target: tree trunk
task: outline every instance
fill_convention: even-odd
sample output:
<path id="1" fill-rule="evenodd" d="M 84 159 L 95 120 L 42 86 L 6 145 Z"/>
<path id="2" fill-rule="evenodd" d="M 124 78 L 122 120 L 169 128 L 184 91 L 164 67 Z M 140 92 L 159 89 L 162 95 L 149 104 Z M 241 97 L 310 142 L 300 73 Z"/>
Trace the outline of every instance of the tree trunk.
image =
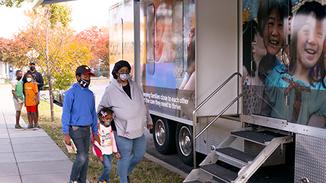
<path id="1" fill-rule="evenodd" d="M 47 75 L 49 86 L 49 91 L 50 105 L 51 117 L 52 127 L 54 127 L 54 112 L 53 107 L 54 109 L 53 102 L 53 96 L 52 87 L 53 89 L 52 83 L 52 79 L 51 81 L 52 74 L 50 68 L 49 53 L 49 48 L 48 44 L 49 40 L 49 30 L 48 32 L 49 26 L 49 16 L 50 12 L 48 8 L 46 11 L 46 17 L 47 21 L 46 26 L 46 46 L 45 51 L 46 61 Z"/>
<path id="2" fill-rule="evenodd" d="M 53 98 L 53 94 L 52 90 L 53 86 L 52 87 L 51 73 L 48 73 L 48 77 L 47 75 L 49 86 L 49 90 L 48 88 L 49 94 L 50 103 L 51 119 L 52 124 L 54 121 L 54 111 Z"/>

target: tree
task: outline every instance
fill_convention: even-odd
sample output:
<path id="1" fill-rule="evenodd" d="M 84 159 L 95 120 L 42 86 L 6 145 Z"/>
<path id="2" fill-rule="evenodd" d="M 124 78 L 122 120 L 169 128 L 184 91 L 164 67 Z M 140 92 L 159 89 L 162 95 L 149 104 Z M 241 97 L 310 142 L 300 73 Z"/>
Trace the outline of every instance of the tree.
<path id="1" fill-rule="evenodd" d="M 12 58 L 11 55 L 12 51 L 11 50 L 13 49 L 12 45 L 11 40 L 3 38 L 0 38 L 0 60 L 6 62 L 12 62 Z"/>
<path id="2" fill-rule="evenodd" d="M 71 19 L 70 16 L 70 10 L 65 6 L 56 4 L 52 4 L 37 8 L 27 13 L 30 19 L 30 23 L 28 27 L 17 35 L 13 41 L 19 45 L 21 45 L 23 51 L 14 51 L 16 55 L 10 59 L 15 60 L 15 65 L 26 65 L 30 60 L 27 58 L 26 53 L 31 50 L 36 50 L 39 54 L 38 58 L 35 61 L 41 69 L 41 72 L 45 73 L 45 80 L 49 87 L 51 118 L 52 122 L 54 120 L 53 109 L 53 94 L 52 90 L 55 88 L 62 89 L 66 89 L 73 81 L 75 77 L 73 68 L 75 68 L 79 65 L 86 64 L 93 58 L 88 45 L 74 37 L 73 32 L 68 26 Z"/>
<path id="3" fill-rule="evenodd" d="M 70 11 L 67 7 L 57 4 L 53 4 L 39 9 L 39 11 L 34 11 L 34 15 L 37 17 L 33 23 L 41 23 L 37 26 L 42 30 L 41 33 L 44 33 L 45 41 L 40 41 L 38 46 L 42 51 L 40 57 L 45 61 L 39 64 L 46 70 L 46 74 L 49 86 L 51 114 L 51 119 L 53 122 L 53 97 L 52 90 L 53 86 L 57 86 L 61 89 L 66 89 L 71 82 L 74 78 L 74 69 L 70 68 L 76 68 L 76 66 L 82 64 L 86 64 L 91 58 L 90 52 L 85 47 L 74 40 L 73 36 L 73 32 L 67 26 L 71 20 L 70 15 Z M 52 81 L 54 81 L 55 85 L 52 85 Z"/>
<path id="4" fill-rule="evenodd" d="M 108 29 L 104 28 L 101 28 L 94 26 L 81 32 L 76 35 L 76 38 L 80 41 L 85 43 L 88 44 L 93 56 L 93 58 L 90 62 L 90 66 L 94 68 L 99 68 L 100 65 L 100 71 L 105 72 L 106 74 L 109 69 L 109 62 L 108 53 L 109 51 L 108 46 L 109 36 Z M 108 75 L 103 74 L 106 76 Z"/>
<path id="5" fill-rule="evenodd" d="M 14 6 L 18 7 L 22 4 L 21 3 L 25 1 L 26 0 L 0 0 L 0 5 L 3 5 L 9 7 L 13 7 Z"/>
<path id="6" fill-rule="evenodd" d="M 26 14 L 30 18 L 30 22 L 27 28 L 19 33 L 12 39 L 0 39 L 0 58 L 5 61 L 13 64 L 17 67 L 27 66 L 31 59 L 32 58 L 28 58 L 27 53 L 34 49 L 40 55 L 34 60 L 39 67 L 41 71 L 45 76 L 45 80 L 49 87 L 51 118 L 52 122 L 54 120 L 53 109 L 53 94 L 52 90 L 55 88 L 60 89 L 67 89 L 74 80 L 75 78 L 75 69 L 78 65 L 87 64 L 93 59 L 93 55 L 91 51 L 91 46 L 88 45 L 89 42 L 78 39 L 74 36 L 74 32 L 69 27 L 69 22 L 71 21 L 70 10 L 65 6 L 57 4 L 52 4 L 36 8 Z"/>
<path id="7" fill-rule="evenodd" d="M 29 59 L 26 54 L 29 51 L 33 48 L 33 42 L 34 36 L 35 38 L 34 32 L 30 33 L 27 32 L 29 31 L 22 31 L 16 35 L 11 39 L 0 38 L 0 60 L 7 62 L 13 65 L 17 68 L 21 68 L 27 65 L 30 60 Z"/>

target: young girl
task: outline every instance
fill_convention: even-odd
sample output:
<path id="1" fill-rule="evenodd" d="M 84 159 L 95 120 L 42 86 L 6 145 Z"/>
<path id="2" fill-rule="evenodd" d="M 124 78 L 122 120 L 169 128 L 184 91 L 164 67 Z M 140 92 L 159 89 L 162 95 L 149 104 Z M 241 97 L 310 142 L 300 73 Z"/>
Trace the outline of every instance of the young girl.
<path id="1" fill-rule="evenodd" d="M 98 127 L 98 134 L 100 141 L 94 141 L 93 150 L 94 154 L 101 160 L 104 167 L 103 172 L 99 179 L 99 183 L 105 183 L 109 182 L 109 176 L 112 168 L 111 163 L 112 158 L 112 154 L 118 159 L 120 158 L 120 154 L 118 153 L 116 144 L 114 136 L 114 134 L 111 127 L 111 123 L 113 119 L 113 112 L 110 108 L 104 107 L 98 113 L 99 122 Z"/>
<path id="2" fill-rule="evenodd" d="M 39 128 L 36 114 L 38 101 L 38 89 L 37 84 L 38 83 L 34 82 L 33 76 L 29 73 L 26 74 L 26 78 L 27 82 L 24 85 L 25 103 L 28 119 L 29 125 L 28 123 L 28 128 L 33 128 L 33 124 L 34 122 L 34 127 Z"/>

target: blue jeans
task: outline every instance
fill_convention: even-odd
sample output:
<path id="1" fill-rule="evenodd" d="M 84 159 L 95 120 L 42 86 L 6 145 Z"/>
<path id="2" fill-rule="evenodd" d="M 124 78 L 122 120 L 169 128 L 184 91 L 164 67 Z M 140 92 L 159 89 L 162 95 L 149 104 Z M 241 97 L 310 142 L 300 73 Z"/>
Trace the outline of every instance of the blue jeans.
<path id="1" fill-rule="evenodd" d="M 103 172 L 99 179 L 99 181 L 104 181 L 109 182 L 109 178 L 112 167 L 111 162 L 112 158 L 112 154 L 110 155 L 103 155 L 103 161 L 102 163 L 104 167 Z"/>
<path id="2" fill-rule="evenodd" d="M 69 130 L 69 134 L 75 144 L 77 149 L 77 153 L 76 158 L 73 164 L 72 170 L 71 171 L 70 180 L 74 181 L 78 181 L 78 183 L 86 183 L 87 176 L 88 162 L 88 154 L 90 142 L 90 128 L 88 127 L 70 127 Z"/>
<path id="3" fill-rule="evenodd" d="M 128 183 L 128 181 L 127 177 L 139 162 L 142 160 L 146 150 L 146 139 L 144 134 L 140 137 L 135 139 L 130 139 L 120 136 L 116 135 L 116 141 L 119 152 L 121 156 L 121 158 L 118 162 L 118 168 L 117 166 L 119 176 L 120 178 L 120 183 Z"/>

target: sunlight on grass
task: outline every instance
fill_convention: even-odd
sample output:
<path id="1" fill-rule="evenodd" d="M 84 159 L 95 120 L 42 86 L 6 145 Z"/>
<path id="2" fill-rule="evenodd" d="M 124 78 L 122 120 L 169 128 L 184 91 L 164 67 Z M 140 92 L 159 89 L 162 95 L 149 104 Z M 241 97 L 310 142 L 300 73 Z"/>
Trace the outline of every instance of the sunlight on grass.
<path id="1" fill-rule="evenodd" d="M 146 159 L 144 159 L 134 170 L 130 177 L 131 183 L 177 183 L 182 182 L 182 178 L 178 175 L 169 171 L 166 169 Z M 50 107 L 49 103 L 45 101 L 41 101 L 39 107 L 39 123 L 42 129 L 44 129 L 49 135 L 64 152 L 69 158 L 73 160 L 76 155 L 68 154 L 63 141 L 63 136 L 61 130 L 61 116 L 62 108 L 54 105 L 54 113 L 55 119 L 54 123 L 50 123 Z M 96 183 L 98 178 L 101 173 L 102 169 L 102 164 L 95 156 L 91 154 L 89 161 L 88 178 L 91 183 Z M 116 160 L 113 160 L 113 168 L 110 177 L 112 183 L 119 183 L 119 179 L 117 175 L 116 168 Z M 26 112 L 23 111 L 22 115 L 25 121 L 27 121 Z"/>

